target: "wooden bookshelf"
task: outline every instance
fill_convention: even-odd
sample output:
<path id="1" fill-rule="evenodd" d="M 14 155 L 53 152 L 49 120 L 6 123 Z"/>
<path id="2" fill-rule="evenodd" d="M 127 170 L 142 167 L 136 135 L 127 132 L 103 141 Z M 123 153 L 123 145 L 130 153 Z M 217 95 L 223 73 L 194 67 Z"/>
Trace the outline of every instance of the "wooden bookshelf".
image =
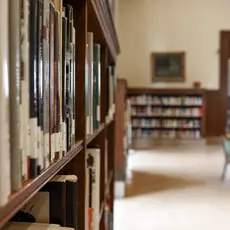
<path id="1" fill-rule="evenodd" d="M 129 88 L 127 94 L 131 104 L 132 110 L 131 114 L 133 139 L 149 138 L 166 139 L 173 139 L 177 138 L 181 139 L 187 137 L 186 139 L 199 139 L 205 136 L 205 93 L 203 89 L 162 89 L 140 88 Z"/>
<path id="2" fill-rule="evenodd" d="M 106 198 L 109 194 L 111 198 L 111 210 L 113 214 L 113 200 L 114 196 L 113 191 L 114 187 L 113 183 L 114 179 L 114 157 L 115 135 L 115 127 L 116 119 L 115 117 L 106 122 L 107 113 L 106 108 L 108 93 L 106 89 L 108 77 L 107 70 L 107 65 L 116 66 L 116 57 L 120 51 L 119 45 L 112 14 L 109 4 L 107 0 L 95 1 L 97 0 L 63 0 L 63 4 L 70 4 L 73 8 L 73 16 L 75 29 L 76 45 L 76 74 L 77 78 L 75 87 L 76 93 L 76 99 L 75 106 L 76 116 L 75 123 L 76 137 L 75 146 L 61 159 L 54 163 L 40 175 L 33 180 L 27 181 L 21 190 L 16 193 L 11 195 L 8 202 L 4 206 L 0 207 L 0 229 L 6 224 L 8 220 L 50 180 L 57 174 L 62 174 L 66 175 L 70 174 L 77 175 L 78 179 L 78 214 L 77 218 L 79 230 L 88 230 L 88 212 L 87 199 L 88 195 L 86 191 L 86 151 L 87 147 L 95 146 L 99 148 L 101 153 L 100 158 L 101 169 L 100 170 L 100 202 L 101 206 L 100 210 L 100 230 L 105 230 L 105 214 Z M 93 32 L 94 36 L 94 43 L 99 43 L 101 46 L 101 100 L 100 106 L 101 126 L 91 136 L 86 136 L 86 114 L 85 109 L 86 105 L 85 88 L 85 84 L 86 74 L 85 70 L 86 50 L 87 32 Z"/>

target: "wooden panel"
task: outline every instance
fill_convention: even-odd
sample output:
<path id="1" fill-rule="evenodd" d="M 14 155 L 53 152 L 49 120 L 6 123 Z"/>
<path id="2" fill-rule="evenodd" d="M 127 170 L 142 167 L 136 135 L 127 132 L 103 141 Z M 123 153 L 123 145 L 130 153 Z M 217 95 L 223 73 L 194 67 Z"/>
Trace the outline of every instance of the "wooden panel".
<path id="1" fill-rule="evenodd" d="M 116 137 L 115 152 L 115 180 L 120 181 L 124 181 L 125 179 L 126 164 L 125 160 L 124 151 L 124 145 L 123 138 L 125 134 L 125 126 L 124 128 L 125 122 L 125 114 L 124 114 L 126 107 L 125 109 L 126 97 L 126 88 L 127 84 L 125 80 L 121 79 L 118 79 L 117 82 L 116 106 L 116 124 L 115 133 Z"/>
<path id="2" fill-rule="evenodd" d="M 162 89 L 146 88 L 128 88 L 127 94 L 129 95 L 142 94 L 177 94 L 182 95 L 180 94 L 189 95 L 204 94 L 205 90 L 203 89 L 195 89 L 191 88 L 175 89 L 176 88 L 170 89 L 171 88 L 165 89 L 167 88 Z"/>
<path id="3" fill-rule="evenodd" d="M 205 94 L 206 102 L 206 109 L 205 113 L 206 121 L 206 127 L 205 129 L 206 135 L 204 136 L 209 137 L 213 137 L 223 135 L 225 132 L 226 118 L 226 114 L 222 112 L 219 112 L 223 110 L 223 105 L 221 102 L 221 94 L 220 90 L 207 90 Z"/>

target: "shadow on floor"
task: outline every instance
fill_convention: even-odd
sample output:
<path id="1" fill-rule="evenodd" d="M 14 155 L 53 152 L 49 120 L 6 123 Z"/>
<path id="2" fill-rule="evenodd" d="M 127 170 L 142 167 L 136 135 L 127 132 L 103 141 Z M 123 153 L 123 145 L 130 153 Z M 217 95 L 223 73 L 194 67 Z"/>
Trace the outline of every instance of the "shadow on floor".
<path id="1" fill-rule="evenodd" d="M 132 171 L 132 176 L 131 181 L 127 183 L 126 188 L 126 197 L 135 196 L 151 193 L 174 189 L 182 189 L 188 187 L 200 185 L 204 184 L 204 182 L 197 180 L 186 180 L 182 178 L 168 175 L 159 174 L 155 174 L 137 171 Z"/>

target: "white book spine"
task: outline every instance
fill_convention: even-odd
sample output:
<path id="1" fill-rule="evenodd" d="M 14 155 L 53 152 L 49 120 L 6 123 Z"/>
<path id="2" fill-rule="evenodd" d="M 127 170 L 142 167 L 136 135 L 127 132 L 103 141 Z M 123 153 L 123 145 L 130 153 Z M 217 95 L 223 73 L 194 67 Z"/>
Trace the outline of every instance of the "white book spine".
<path id="1" fill-rule="evenodd" d="M 9 39 L 10 43 L 9 47 L 10 47 L 9 53 L 10 67 L 10 127 L 11 149 L 11 182 L 12 190 L 15 191 L 19 190 L 21 188 L 22 178 L 22 170 L 20 144 L 20 102 L 21 98 L 20 71 L 20 15 L 20 1 L 15 1 L 12 0 L 8 1 L 9 5 Z"/>
<path id="2" fill-rule="evenodd" d="M 7 198 L 10 193 L 11 189 L 10 182 L 10 150 L 9 127 L 9 86 L 9 55 L 8 46 L 9 48 L 8 40 L 9 42 L 8 33 L 9 26 L 8 21 L 8 0 L 0 0 L 0 29 L 1 33 L 0 46 L 0 110 L 1 108 L 0 117 L 0 128 L 1 126 L 0 133 L 0 206 L 7 202 Z"/>

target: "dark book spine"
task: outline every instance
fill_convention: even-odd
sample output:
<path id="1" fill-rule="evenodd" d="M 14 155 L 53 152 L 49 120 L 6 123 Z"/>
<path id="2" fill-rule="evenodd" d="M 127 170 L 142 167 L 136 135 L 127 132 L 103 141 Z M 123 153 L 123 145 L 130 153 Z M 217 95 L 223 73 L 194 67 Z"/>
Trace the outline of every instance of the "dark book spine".
<path id="1" fill-rule="evenodd" d="M 106 84 L 107 82 L 106 87 L 106 115 L 109 116 L 110 106 L 110 76 L 111 74 L 110 67 L 107 67 L 107 75 Z"/>
<path id="2" fill-rule="evenodd" d="M 42 169 L 43 169 L 43 0 L 38 0 L 38 6 L 37 10 L 38 10 L 37 16 L 38 14 L 37 27 L 37 86 L 38 114 L 38 161 L 37 170 L 38 175 L 40 174 Z"/>
<path id="3" fill-rule="evenodd" d="M 72 143 L 73 147 L 75 143 L 75 120 L 76 112 L 75 110 L 76 90 L 75 86 L 76 82 L 76 75 L 75 60 L 76 62 L 75 55 L 75 41 L 75 29 L 73 26 L 72 33 L 72 42 L 73 46 L 72 55 L 72 77 L 73 75 L 72 86 L 73 86 L 72 89 Z"/>
<path id="4" fill-rule="evenodd" d="M 64 182 L 49 182 L 49 183 L 45 185 L 42 189 L 43 192 L 49 192 L 49 209 L 50 223 L 54 224 L 58 224 L 62 226 L 62 227 L 66 227 L 66 183 Z"/>
<path id="5" fill-rule="evenodd" d="M 54 66 L 55 72 L 54 76 L 55 82 L 55 89 L 54 93 L 55 101 L 55 145 L 55 158 L 57 161 L 60 157 L 60 61 L 59 34 L 59 21 L 60 13 L 56 11 L 55 12 L 55 19 L 54 46 L 54 60 L 55 68 Z"/>
<path id="6" fill-rule="evenodd" d="M 43 69 L 43 127 L 44 125 L 43 131 L 44 135 L 43 136 L 43 143 L 44 143 L 43 147 L 44 156 L 43 154 L 44 160 L 44 168 L 48 167 L 50 163 L 50 154 L 49 133 L 49 109 L 50 104 L 49 95 L 49 48 L 50 50 L 49 43 L 49 37 L 50 17 L 50 9 L 49 0 L 44 0 L 43 21 L 43 62 L 44 60 Z"/>
<path id="7" fill-rule="evenodd" d="M 98 129 L 100 125 L 100 103 L 101 85 L 101 78 L 100 61 L 100 46 L 99 44 L 95 44 L 94 47 L 94 64 L 93 68 L 94 76 L 94 103 L 95 103 L 93 108 L 94 114 L 94 128 Z"/>
<path id="8" fill-rule="evenodd" d="M 72 109 L 71 102 L 72 104 L 71 91 L 71 77 L 72 79 L 71 72 L 71 66 L 72 62 L 71 58 L 72 44 L 71 46 L 72 38 L 72 25 L 73 11 L 71 6 L 66 4 L 65 9 L 67 20 L 67 56 L 66 63 L 67 61 L 66 68 L 66 95 L 67 115 L 67 151 L 69 151 L 71 149 L 72 145 Z"/>
<path id="9" fill-rule="evenodd" d="M 71 227 L 77 230 L 77 220 L 78 212 L 77 214 L 78 200 L 78 183 L 76 182 L 66 181 L 66 225 L 67 227 Z"/>
<path id="10" fill-rule="evenodd" d="M 49 41 L 50 41 L 49 46 L 49 51 L 50 63 L 49 68 L 50 66 L 49 73 L 49 86 L 50 106 L 49 113 L 50 121 L 50 152 L 51 154 L 50 159 L 51 163 L 53 161 L 55 157 L 55 153 L 54 134 L 54 21 L 55 17 L 54 12 L 54 7 L 52 3 L 50 3 L 50 22 Z"/>
<path id="11" fill-rule="evenodd" d="M 30 0 L 30 126 L 31 142 L 30 140 L 31 145 L 30 154 L 31 152 L 30 165 L 30 177 L 34 179 L 37 175 L 37 162 L 38 152 L 37 145 L 38 141 L 37 132 L 38 128 L 37 127 L 38 121 L 37 123 L 38 118 L 37 89 L 37 19 L 38 21 L 37 12 L 38 4 L 37 0 Z"/>
<path id="12" fill-rule="evenodd" d="M 65 154 L 67 150 L 66 147 L 66 143 L 67 127 L 66 123 L 67 115 L 66 96 L 66 81 L 67 83 L 66 76 L 66 67 L 67 49 L 67 19 L 68 18 L 64 17 L 62 19 L 62 146 L 63 154 Z"/>

